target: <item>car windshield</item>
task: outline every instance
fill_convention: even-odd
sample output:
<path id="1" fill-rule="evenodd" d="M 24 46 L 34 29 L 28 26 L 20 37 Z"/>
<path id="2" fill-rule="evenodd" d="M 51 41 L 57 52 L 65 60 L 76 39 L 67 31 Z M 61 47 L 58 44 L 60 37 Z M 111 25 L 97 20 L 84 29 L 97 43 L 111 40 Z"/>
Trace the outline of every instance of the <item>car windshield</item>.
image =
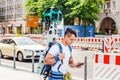
<path id="1" fill-rule="evenodd" d="M 28 38 L 17 38 L 13 40 L 15 41 L 17 45 L 36 45 L 36 43 L 32 40 Z"/>

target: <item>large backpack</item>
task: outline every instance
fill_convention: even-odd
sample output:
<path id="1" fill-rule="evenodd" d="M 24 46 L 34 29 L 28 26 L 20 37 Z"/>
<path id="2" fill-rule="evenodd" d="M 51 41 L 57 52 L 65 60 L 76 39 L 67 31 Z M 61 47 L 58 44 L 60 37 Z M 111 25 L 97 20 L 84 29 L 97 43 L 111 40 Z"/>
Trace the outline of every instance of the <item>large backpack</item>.
<path id="1" fill-rule="evenodd" d="M 46 56 L 50 49 L 53 45 L 58 45 L 59 49 L 59 52 L 62 53 L 63 53 L 63 51 L 62 47 L 60 43 L 54 42 L 55 43 L 50 42 L 47 49 L 45 51 L 41 56 L 40 54 L 39 65 L 38 63 L 37 73 L 39 73 L 39 74 L 44 76 L 44 80 L 46 80 L 47 76 L 48 76 L 51 69 L 51 65 L 45 65 L 43 62 Z M 69 46 L 70 54 L 72 51 L 72 50 L 71 46 Z M 61 65 L 61 64 L 60 63 L 60 65 Z"/>

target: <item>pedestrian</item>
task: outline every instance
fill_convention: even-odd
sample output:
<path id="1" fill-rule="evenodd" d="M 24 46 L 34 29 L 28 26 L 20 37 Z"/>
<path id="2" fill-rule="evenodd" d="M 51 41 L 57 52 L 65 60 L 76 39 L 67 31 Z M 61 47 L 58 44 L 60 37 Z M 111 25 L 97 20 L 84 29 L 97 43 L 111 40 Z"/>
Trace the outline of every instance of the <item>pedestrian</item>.
<path id="1" fill-rule="evenodd" d="M 69 49 L 69 47 L 73 42 L 76 38 L 77 37 L 76 32 L 69 28 L 67 28 L 65 32 L 63 40 L 60 42 L 61 48 L 62 46 L 63 53 L 60 53 L 59 48 L 57 45 L 53 45 L 50 49 L 47 55 L 46 56 L 45 61 L 44 59 L 44 64 L 52 65 L 51 72 L 50 70 L 50 75 L 48 76 L 48 80 L 72 80 L 70 76 L 66 76 L 66 75 L 70 75 L 70 72 L 69 74 L 68 69 L 69 65 L 71 68 L 79 68 L 81 67 L 80 63 L 81 65 L 81 62 L 77 62 L 76 64 L 74 63 L 72 55 Z M 69 77 L 69 79 L 64 79 L 67 77 Z"/>

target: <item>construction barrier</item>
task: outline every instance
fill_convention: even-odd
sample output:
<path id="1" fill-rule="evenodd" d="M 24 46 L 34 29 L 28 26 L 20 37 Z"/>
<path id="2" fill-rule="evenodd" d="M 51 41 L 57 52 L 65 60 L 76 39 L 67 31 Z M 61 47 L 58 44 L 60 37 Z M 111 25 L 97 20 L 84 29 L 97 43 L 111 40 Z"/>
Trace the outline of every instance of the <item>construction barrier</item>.
<path id="1" fill-rule="evenodd" d="M 82 37 L 84 38 L 80 37 L 82 38 L 78 37 L 76 39 L 71 45 L 73 48 L 87 48 L 91 50 L 93 50 L 97 49 L 95 50 L 102 49 L 102 39 L 100 38 L 94 38 L 90 37 L 92 38 L 88 37 Z M 63 38 L 61 37 L 60 37 L 56 39 L 58 42 L 61 42 Z"/>
<path id="2" fill-rule="evenodd" d="M 40 44 L 45 46 L 48 45 L 47 36 L 43 34 L 43 35 L 38 34 L 40 35 L 32 34 L 27 34 L 29 35 L 24 35 L 24 37 L 26 37 L 30 38 L 36 42 Z"/>
<path id="3" fill-rule="evenodd" d="M 117 36 L 113 37 L 115 36 L 112 36 L 104 38 L 94 37 L 77 37 L 75 41 L 70 45 L 74 48 L 86 50 L 85 49 L 92 51 L 102 51 L 103 48 L 104 50 L 104 52 L 107 53 L 119 53 L 120 51 L 120 46 L 119 48 L 120 44 L 120 37 L 115 37 Z M 48 39 L 46 38 L 48 38 L 46 34 L 26 34 L 28 35 L 24 35 L 22 36 L 28 37 L 40 44 L 45 45 L 45 46 L 48 45 Z M 4 35 L 0 35 L 1 39 L 3 37 L 12 37 L 17 35 L 11 34 L 6 34 Z M 58 37 L 55 39 L 59 42 L 61 42 L 63 39 L 63 37 Z M 104 46 L 103 44 L 104 42 Z"/>
<path id="4" fill-rule="evenodd" d="M 119 49 L 120 43 L 120 37 L 114 37 L 110 36 L 112 37 L 104 38 L 104 52 L 107 53 L 119 53 L 120 51 L 120 47 Z"/>
<path id="5" fill-rule="evenodd" d="M 116 54 L 110 53 L 112 54 L 108 53 L 106 53 L 100 54 L 102 53 L 98 54 L 100 53 L 96 54 L 95 54 L 94 58 L 94 62 L 93 75 L 93 80 L 120 80 L 120 54 Z"/>

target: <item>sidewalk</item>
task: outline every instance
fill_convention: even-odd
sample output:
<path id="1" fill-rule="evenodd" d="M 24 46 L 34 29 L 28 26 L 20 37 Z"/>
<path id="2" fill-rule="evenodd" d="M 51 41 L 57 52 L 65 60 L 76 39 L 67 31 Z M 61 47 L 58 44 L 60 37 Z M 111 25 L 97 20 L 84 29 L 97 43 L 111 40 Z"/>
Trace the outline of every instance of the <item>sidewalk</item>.
<path id="1" fill-rule="evenodd" d="M 25 71 L 20 69 L 14 69 L 11 67 L 0 65 L 0 80 L 43 80 L 41 76 L 40 78 L 40 75 L 36 73 L 33 73 L 29 71 Z M 81 78 L 81 79 L 77 77 L 73 77 L 73 80 L 85 80 Z M 89 79 L 88 78 L 88 80 L 89 80 Z"/>
<path id="2" fill-rule="evenodd" d="M 11 68 L 12 67 L 8 67 L 0 65 L 0 80 L 40 80 L 40 78 L 39 74 L 25 71 L 20 70 Z"/>

